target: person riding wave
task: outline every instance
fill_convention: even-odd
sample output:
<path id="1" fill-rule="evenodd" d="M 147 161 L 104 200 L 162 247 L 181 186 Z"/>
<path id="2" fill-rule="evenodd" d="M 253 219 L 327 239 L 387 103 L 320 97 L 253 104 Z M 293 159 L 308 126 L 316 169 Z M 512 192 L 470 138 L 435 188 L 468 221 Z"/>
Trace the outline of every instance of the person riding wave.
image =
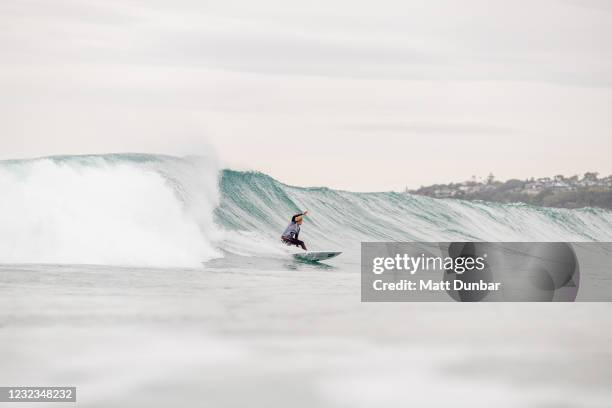
<path id="1" fill-rule="evenodd" d="M 288 245 L 293 245 L 301 247 L 305 252 L 307 249 L 304 242 L 298 239 L 301 225 L 303 221 L 303 217 L 307 215 L 309 211 L 304 211 L 303 213 L 299 213 L 292 216 L 291 221 L 283 233 L 281 237 L 282 242 Z"/>

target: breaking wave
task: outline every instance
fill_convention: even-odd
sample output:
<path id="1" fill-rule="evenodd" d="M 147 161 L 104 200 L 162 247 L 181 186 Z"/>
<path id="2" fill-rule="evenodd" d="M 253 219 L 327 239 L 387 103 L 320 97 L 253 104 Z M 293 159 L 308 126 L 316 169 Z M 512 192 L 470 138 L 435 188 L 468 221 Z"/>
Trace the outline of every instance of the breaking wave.
<path id="1" fill-rule="evenodd" d="M 213 160 L 200 157 L 179 158 L 170 156 L 134 154 L 114 154 L 89 156 L 64 156 L 0 162 L 0 263 L 67 263 L 158 266 L 197 266 L 202 262 L 229 252 L 243 255 L 282 254 L 288 249 L 279 244 L 279 235 L 292 214 L 303 209 L 311 210 L 303 234 L 312 249 L 328 249 L 356 250 L 361 241 L 412 241 L 471 240 L 501 241 L 612 241 L 612 212 L 590 208 L 574 210 L 543 208 L 519 204 L 503 204 L 434 199 L 395 192 L 357 193 L 323 188 L 300 188 L 286 185 L 262 173 L 219 170 Z"/>

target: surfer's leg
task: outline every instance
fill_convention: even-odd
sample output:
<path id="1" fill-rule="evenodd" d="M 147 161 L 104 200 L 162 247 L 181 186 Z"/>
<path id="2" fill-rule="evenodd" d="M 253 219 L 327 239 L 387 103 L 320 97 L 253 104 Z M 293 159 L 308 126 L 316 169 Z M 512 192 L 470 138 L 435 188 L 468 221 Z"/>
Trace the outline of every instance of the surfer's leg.
<path id="1" fill-rule="evenodd" d="M 295 238 L 289 237 L 283 237 L 282 239 L 284 243 L 285 243 L 290 246 L 300 246 L 299 243 L 301 241 L 296 240 Z"/>
<path id="2" fill-rule="evenodd" d="M 305 245 L 303 241 L 288 237 L 282 237 L 283 242 L 287 244 L 288 245 L 292 245 L 300 247 L 304 250 L 306 251 L 307 250 Z"/>

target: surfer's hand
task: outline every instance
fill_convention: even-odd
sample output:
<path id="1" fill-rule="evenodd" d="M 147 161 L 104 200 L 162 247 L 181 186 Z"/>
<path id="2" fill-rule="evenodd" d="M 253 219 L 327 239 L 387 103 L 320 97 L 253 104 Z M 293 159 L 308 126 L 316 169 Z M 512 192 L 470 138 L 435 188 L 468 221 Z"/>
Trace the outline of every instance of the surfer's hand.
<path id="1" fill-rule="evenodd" d="M 307 215 L 308 214 L 308 210 L 304 211 L 303 215 Z"/>

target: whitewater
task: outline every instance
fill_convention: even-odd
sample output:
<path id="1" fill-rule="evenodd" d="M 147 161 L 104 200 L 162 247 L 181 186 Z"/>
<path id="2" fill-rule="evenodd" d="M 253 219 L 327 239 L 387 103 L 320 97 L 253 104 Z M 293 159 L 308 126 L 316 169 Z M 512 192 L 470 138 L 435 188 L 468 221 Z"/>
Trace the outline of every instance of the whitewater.
<path id="1" fill-rule="evenodd" d="M 305 209 L 311 211 L 301 234 L 311 249 L 333 249 L 356 253 L 361 241 L 434 241 L 457 240 L 511 241 L 612 241 L 612 212 L 590 208 L 569 210 L 534 207 L 522 204 L 503 204 L 436 199 L 395 192 L 357 193 L 321 187 L 307 188 L 286 185 L 265 174 L 218 168 L 215 161 L 208 158 L 137 154 L 83 155 L 0 161 L 0 263 L 92 264 L 134 266 L 178 266 L 193 267 L 228 254 L 257 257 L 283 256 L 288 251 L 279 241 L 279 236 L 292 214 Z"/>

